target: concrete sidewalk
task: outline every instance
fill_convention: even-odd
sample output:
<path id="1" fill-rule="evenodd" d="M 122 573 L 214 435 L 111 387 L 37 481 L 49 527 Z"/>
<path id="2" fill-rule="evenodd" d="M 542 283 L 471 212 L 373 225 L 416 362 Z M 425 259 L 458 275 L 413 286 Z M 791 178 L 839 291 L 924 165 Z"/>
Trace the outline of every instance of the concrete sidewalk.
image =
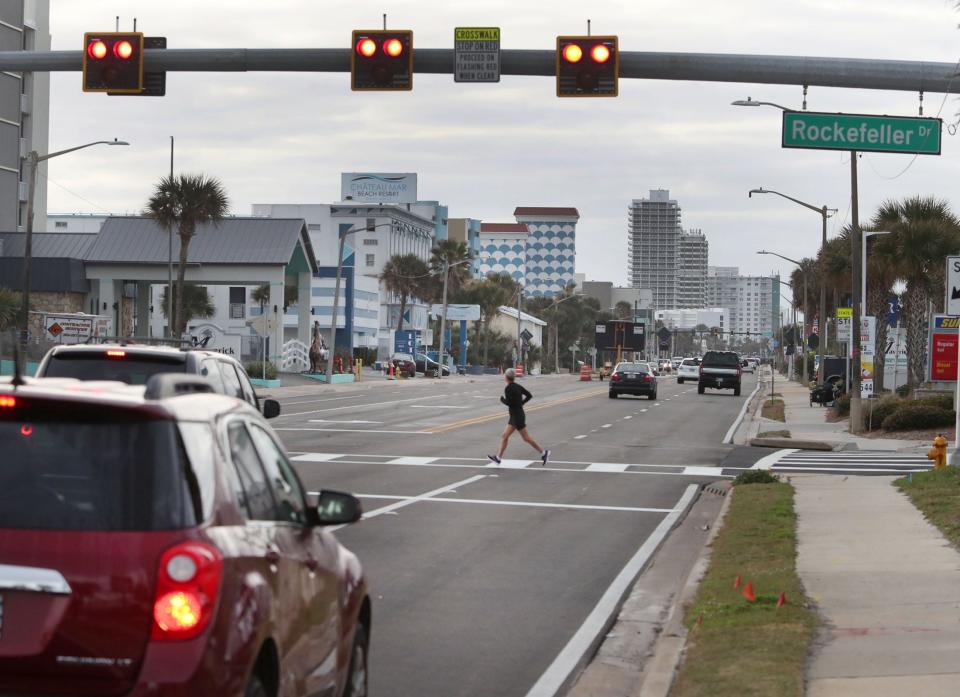
<path id="1" fill-rule="evenodd" d="M 755 437 L 758 432 L 773 431 L 784 429 L 790 431 L 792 440 L 815 441 L 827 443 L 837 449 L 854 447 L 861 450 L 876 450 L 906 452 L 926 452 L 930 446 L 930 442 L 913 440 L 882 438 L 867 438 L 855 436 L 848 432 L 849 423 L 847 419 L 835 422 L 826 422 L 826 416 L 829 409 L 816 404 L 811 407 L 808 388 L 794 381 L 785 380 L 778 375 L 774 385 L 774 392 L 780 394 L 785 403 L 785 423 L 761 418 L 758 409 L 747 438 Z M 770 389 L 769 374 L 767 372 L 765 385 L 761 389 L 763 400 L 769 399 Z"/>
<path id="2" fill-rule="evenodd" d="M 814 600 L 826 623 L 808 666 L 808 697 L 875 697 L 913 695 L 952 697 L 960 693 L 960 555 L 886 477 L 842 477 L 834 475 L 802 475 L 790 477 L 795 488 L 798 523 L 798 571 L 809 596 Z"/>

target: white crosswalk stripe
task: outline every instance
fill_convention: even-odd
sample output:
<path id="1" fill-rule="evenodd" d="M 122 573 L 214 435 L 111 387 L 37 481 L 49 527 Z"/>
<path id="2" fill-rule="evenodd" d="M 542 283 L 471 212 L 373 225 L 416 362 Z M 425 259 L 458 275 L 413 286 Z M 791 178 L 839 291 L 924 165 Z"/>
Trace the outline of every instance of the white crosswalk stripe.
<path id="1" fill-rule="evenodd" d="M 735 473 L 720 467 L 702 464 L 667 465 L 663 464 L 619 463 L 551 460 L 545 468 L 539 460 L 504 459 L 499 466 L 485 458 L 477 458 L 442 456 L 415 456 L 332 453 L 296 453 L 290 459 L 296 463 L 364 465 L 378 465 L 499 469 L 520 469 L 547 472 L 567 472 L 662 475 L 711 477 L 732 477 Z"/>
<path id="2" fill-rule="evenodd" d="M 783 451 L 783 455 L 771 466 L 774 471 L 833 473 L 840 474 L 895 475 L 932 469 L 932 462 L 922 455 L 902 454 L 886 451 L 857 451 L 835 452 L 801 451 Z"/>

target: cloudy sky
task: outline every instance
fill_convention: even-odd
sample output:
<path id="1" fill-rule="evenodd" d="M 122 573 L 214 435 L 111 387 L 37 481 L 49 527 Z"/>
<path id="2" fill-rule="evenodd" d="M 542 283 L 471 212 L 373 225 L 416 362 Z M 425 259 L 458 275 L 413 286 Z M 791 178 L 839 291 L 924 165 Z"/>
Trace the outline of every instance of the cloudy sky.
<path id="1" fill-rule="evenodd" d="M 80 73 L 54 73 L 51 83 L 50 150 L 102 138 L 126 138 L 132 147 L 91 150 L 50 161 L 49 212 L 124 214 L 142 209 L 153 184 L 169 167 L 169 135 L 176 137 L 176 170 L 214 175 L 226 184 L 234 214 L 249 214 L 253 203 L 326 203 L 339 199 L 340 171 L 418 172 L 420 198 L 446 202 L 452 216 L 509 222 L 515 205 L 576 206 L 579 210 L 577 270 L 592 279 L 626 283 L 626 214 L 630 200 L 664 187 L 682 204 L 684 227 L 703 229 L 709 240 L 711 265 L 738 265 L 743 273 L 789 272 L 789 264 L 754 252 L 764 247 L 795 258 L 816 253 L 821 225 L 817 215 L 774 196 L 747 198 L 748 189 L 761 186 L 840 210 L 831 223 L 831 236 L 849 219 L 849 160 L 846 154 L 780 149 L 780 114 L 771 108 L 736 108 L 728 103 L 748 96 L 800 108 L 801 87 L 706 83 L 622 80 L 618 99 L 557 100 L 552 77 L 505 77 L 496 85 L 455 84 L 450 75 L 417 75 L 413 93 L 351 93 L 347 73 L 170 73 L 165 98 L 114 98 L 81 92 Z M 500 0 L 338 0 L 50 0 L 53 49 L 81 48 L 83 31 L 112 30 L 119 11 L 124 29 L 137 17 L 139 30 L 166 37 L 170 48 L 237 47 L 347 47 L 352 29 L 378 27 L 386 11 L 390 27 L 414 29 L 416 47 L 451 48 L 454 26 L 501 26 L 503 48 L 552 49 L 556 35 L 583 33 L 589 16 L 595 33 L 618 33 L 622 50 L 733 53 L 922 60 L 955 63 L 960 59 L 960 17 L 949 0 L 595 0 L 591 2 Z M 926 193 L 946 198 L 960 211 L 957 177 L 958 138 L 945 133 L 941 158 L 880 154 L 863 156 L 860 166 L 861 218 L 868 217 L 884 199 Z M 916 115 L 918 94 L 811 87 L 808 98 L 809 110 Z M 955 122 L 960 100 L 927 93 L 923 112 Z"/>

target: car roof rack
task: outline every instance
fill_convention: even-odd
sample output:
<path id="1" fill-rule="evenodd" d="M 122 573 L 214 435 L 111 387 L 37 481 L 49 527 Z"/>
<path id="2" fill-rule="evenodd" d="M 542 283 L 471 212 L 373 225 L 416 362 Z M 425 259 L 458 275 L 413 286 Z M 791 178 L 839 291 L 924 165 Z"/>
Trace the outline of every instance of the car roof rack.
<path id="1" fill-rule="evenodd" d="M 148 400 L 158 400 L 176 396 L 191 394 L 216 393 L 213 384 L 205 378 L 199 376 L 174 373 L 163 373 L 152 376 L 147 382 L 144 397 Z"/>
<path id="2" fill-rule="evenodd" d="M 148 337 L 94 336 L 85 340 L 82 344 L 96 344 L 109 343 L 118 344 L 123 346 L 134 345 L 147 345 L 170 346 L 176 348 L 193 348 L 193 342 L 188 339 L 180 339 L 156 337 Z"/>

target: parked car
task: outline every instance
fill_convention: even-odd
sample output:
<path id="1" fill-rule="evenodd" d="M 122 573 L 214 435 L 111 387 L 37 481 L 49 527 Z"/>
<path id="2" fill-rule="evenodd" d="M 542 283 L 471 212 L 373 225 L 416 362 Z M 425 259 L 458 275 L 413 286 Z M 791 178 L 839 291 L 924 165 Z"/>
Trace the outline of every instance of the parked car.
<path id="1" fill-rule="evenodd" d="M 365 577 L 357 557 L 338 543 L 326 527 L 358 521 L 362 504 L 350 494 L 323 490 L 313 504 L 265 418 L 247 403 L 213 393 L 210 382 L 194 375 L 159 374 L 140 387 L 112 383 L 29 377 L 21 387 L 0 381 L 0 440 L 5 454 L 0 472 L 0 585 L 3 611 L 0 645 L 0 695 L 221 695 L 255 697 L 282 694 L 365 695 L 371 606 Z"/>
<path id="2" fill-rule="evenodd" d="M 714 351 L 706 351 L 702 359 L 699 371 L 698 384 L 698 394 L 704 394 L 705 388 L 726 389 L 734 389 L 734 396 L 739 396 L 741 391 L 741 362 L 737 353 L 730 351 Z"/>
<path id="3" fill-rule="evenodd" d="M 611 377 L 609 385 L 609 398 L 614 399 L 623 394 L 645 396 L 649 399 L 656 399 L 657 393 L 657 381 L 650 370 L 648 364 L 640 362 L 622 362 L 617 364 Z"/>
<path id="4" fill-rule="evenodd" d="M 701 362 L 699 358 L 686 358 L 681 363 L 677 372 L 677 382 L 682 385 L 687 380 L 699 380 L 699 366 Z"/>
<path id="5" fill-rule="evenodd" d="M 394 367 L 395 371 L 397 375 L 403 374 L 411 378 L 416 376 L 417 369 L 416 362 L 412 354 L 404 353 L 394 353 L 391 357 L 390 361 Z"/>
<path id="6" fill-rule="evenodd" d="M 416 354 L 416 372 L 424 373 L 428 370 L 432 370 L 436 375 L 436 371 L 440 368 L 440 364 L 436 361 L 423 354 Z M 444 365 L 442 368 L 444 377 L 450 375 L 450 370 L 448 366 Z"/>
<path id="7" fill-rule="evenodd" d="M 58 346 L 49 350 L 40 362 L 36 373 L 37 377 L 73 378 L 88 381 L 111 380 L 133 385 L 144 385 L 156 374 L 175 373 L 199 375 L 209 380 L 217 393 L 235 397 L 262 411 L 268 419 L 280 415 L 280 403 L 272 399 L 259 399 L 246 371 L 239 361 L 228 355 L 213 351 L 174 348 L 141 344 L 80 344 Z"/>

